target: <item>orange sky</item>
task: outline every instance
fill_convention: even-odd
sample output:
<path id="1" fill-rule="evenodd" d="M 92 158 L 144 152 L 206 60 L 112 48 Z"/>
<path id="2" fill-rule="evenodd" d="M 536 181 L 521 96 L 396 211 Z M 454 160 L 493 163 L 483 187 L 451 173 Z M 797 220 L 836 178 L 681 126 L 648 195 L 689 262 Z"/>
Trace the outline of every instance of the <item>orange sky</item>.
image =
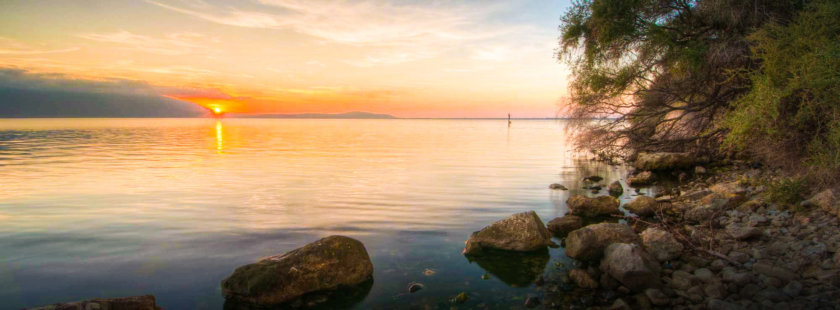
<path id="1" fill-rule="evenodd" d="M 503 117 L 510 113 L 515 117 L 552 117 L 558 112 L 560 99 L 564 96 L 568 70 L 554 59 L 559 18 L 568 2 L 564 1 L 471 2 L 353 1 L 330 2 L 293 0 L 212 1 L 198 0 L 96 1 L 45 1 L 9 0 L 0 2 L 0 66 L 82 80 L 104 80 L 123 79 L 150 84 L 160 95 L 236 113 L 334 113 L 361 111 L 390 114 L 401 117 Z"/>

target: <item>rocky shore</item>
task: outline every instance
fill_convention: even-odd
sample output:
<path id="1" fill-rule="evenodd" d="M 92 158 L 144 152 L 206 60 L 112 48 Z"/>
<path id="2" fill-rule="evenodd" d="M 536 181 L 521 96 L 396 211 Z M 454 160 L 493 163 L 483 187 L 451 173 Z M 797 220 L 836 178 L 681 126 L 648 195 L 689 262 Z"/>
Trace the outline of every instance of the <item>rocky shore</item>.
<path id="1" fill-rule="evenodd" d="M 709 169 L 691 164 L 677 155 L 668 155 L 658 162 L 655 156 L 646 156 L 633 175 L 629 176 L 628 183 L 649 185 L 661 176 L 680 178 L 680 185 L 654 197 L 638 196 L 621 207 L 626 215 L 614 216 L 620 223 L 599 223 L 577 228 L 581 216 L 616 213 L 594 199 L 573 209 L 572 205 L 584 198 L 574 197 L 569 199 L 571 215 L 551 220 L 547 227 L 563 241 L 567 255 L 577 260 L 573 267 L 546 281 L 543 287 L 546 308 L 555 309 L 840 309 L 840 233 L 837 198 L 832 190 L 821 191 L 811 198 L 792 205 L 768 199 L 766 183 L 778 177 L 773 171 L 738 162 Z"/>

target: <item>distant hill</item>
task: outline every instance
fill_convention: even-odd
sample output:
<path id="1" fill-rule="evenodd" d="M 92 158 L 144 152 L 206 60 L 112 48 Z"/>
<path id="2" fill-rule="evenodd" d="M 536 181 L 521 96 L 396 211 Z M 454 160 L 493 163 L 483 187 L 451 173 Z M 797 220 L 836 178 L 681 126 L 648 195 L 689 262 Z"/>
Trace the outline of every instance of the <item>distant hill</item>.
<path id="1" fill-rule="evenodd" d="M 395 119 L 396 117 L 386 114 L 379 114 L 355 111 L 351 112 L 334 114 L 309 113 L 299 114 L 227 114 L 226 117 L 243 118 L 280 118 L 303 119 Z"/>

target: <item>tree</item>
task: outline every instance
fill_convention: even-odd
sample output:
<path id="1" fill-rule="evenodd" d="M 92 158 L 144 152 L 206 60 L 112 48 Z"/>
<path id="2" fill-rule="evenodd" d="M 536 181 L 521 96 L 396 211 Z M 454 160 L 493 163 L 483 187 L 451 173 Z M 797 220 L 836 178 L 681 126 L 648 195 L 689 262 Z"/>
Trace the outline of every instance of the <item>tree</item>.
<path id="1" fill-rule="evenodd" d="M 752 80 L 748 75 L 759 66 L 751 56 L 749 34 L 769 21 L 786 20 L 802 6 L 801 0 L 699 0 L 581 0 L 575 2 L 561 19 L 561 34 L 558 58 L 567 62 L 572 68 L 570 107 L 572 116 L 585 121 L 578 122 L 584 128 L 578 140 L 580 146 L 608 156 L 627 156 L 639 151 L 687 151 L 712 155 L 719 154 L 721 141 L 729 129 L 720 125 L 732 102 L 750 90 Z M 588 121 L 593 118 L 612 118 L 596 122 Z"/>

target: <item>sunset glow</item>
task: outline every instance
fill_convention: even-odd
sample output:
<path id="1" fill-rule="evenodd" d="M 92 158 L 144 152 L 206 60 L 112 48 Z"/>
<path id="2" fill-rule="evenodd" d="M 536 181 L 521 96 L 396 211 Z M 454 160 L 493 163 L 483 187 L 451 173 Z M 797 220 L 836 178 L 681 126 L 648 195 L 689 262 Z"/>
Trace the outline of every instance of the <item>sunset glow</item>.
<path id="1" fill-rule="evenodd" d="M 510 113 L 515 117 L 554 117 L 565 91 L 567 70 L 555 60 L 558 17 L 567 1 L 461 2 L 446 5 L 422 2 L 372 1 L 328 2 L 292 0 L 226 1 L 147 0 L 143 1 L 109 1 L 90 6 L 83 1 L 42 2 L 13 0 L 0 2 L 0 69 L 15 69 L 47 79 L 58 78 L 80 81 L 101 81 L 146 85 L 157 96 L 194 103 L 217 113 L 337 113 L 355 111 L 392 114 L 401 117 L 503 117 Z"/>

